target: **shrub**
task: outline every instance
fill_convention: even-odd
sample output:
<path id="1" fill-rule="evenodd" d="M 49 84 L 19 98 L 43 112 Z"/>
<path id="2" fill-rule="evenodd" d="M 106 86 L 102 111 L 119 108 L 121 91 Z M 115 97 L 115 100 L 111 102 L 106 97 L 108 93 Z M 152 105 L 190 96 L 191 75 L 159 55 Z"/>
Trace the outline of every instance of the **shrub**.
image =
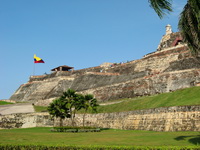
<path id="1" fill-rule="evenodd" d="M 0 145 L 0 149 L 3 150 L 199 150 L 199 147 L 195 146 L 183 146 L 185 147 L 177 146 L 164 146 L 158 147 L 160 146 L 155 147 L 151 146 L 54 146 L 36 145 Z"/>
<path id="2" fill-rule="evenodd" d="M 73 127 L 67 126 L 65 127 L 55 127 L 52 129 L 50 130 L 53 132 L 100 132 L 100 128 L 92 127 Z"/>

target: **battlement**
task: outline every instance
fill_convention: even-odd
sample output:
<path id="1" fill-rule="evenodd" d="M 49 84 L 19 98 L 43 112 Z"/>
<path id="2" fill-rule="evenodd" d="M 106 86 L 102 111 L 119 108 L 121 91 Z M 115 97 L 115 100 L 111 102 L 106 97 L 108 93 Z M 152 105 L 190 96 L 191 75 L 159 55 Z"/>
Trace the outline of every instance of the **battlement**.
<path id="1" fill-rule="evenodd" d="M 144 55 L 143 58 L 155 57 L 160 56 L 164 56 L 170 54 L 175 54 L 173 53 L 177 54 L 184 53 L 189 53 L 188 49 L 189 51 L 189 49 L 186 44 L 179 44 L 179 45 L 171 47 L 166 48 L 161 51 L 157 51 Z"/>
<path id="2" fill-rule="evenodd" d="M 58 77 L 75 76 L 73 77 L 83 75 L 88 72 L 100 72 L 102 68 L 103 67 L 97 66 L 96 67 L 92 67 L 78 70 L 66 71 L 56 71 L 49 74 L 35 76 L 31 76 L 30 75 L 29 82 L 38 81 L 43 81 L 53 78 Z"/>
<path id="3" fill-rule="evenodd" d="M 111 73 L 97 72 L 87 72 L 86 74 L 100 75 L 103 76 L 119 76 L 121 74 L 117 73 Z"/>

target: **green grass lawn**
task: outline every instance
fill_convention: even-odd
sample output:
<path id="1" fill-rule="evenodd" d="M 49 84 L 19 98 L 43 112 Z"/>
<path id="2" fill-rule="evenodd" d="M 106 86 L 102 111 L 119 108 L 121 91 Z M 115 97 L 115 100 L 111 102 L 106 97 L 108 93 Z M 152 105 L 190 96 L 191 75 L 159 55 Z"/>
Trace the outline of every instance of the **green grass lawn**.
<path id="1" fill-rule="evenodd" d="M 12 104 L 14 104 L 10 102 L 0 101 L 0 105 L 3 105 Z"/>
<path id="2" fill-rule="evenodd" d="M 142 97 L 130 99 L 124 99 L 124 101 L 120 103 L 116 104 L 109 105 L 103 106 L 98 107 L 98 113 L 115 112 L 129 111 L 136 110 L 146 109 L 164 107 L 176 106 L 195 105 L 200 105 L 200 87 L 191 87 L 193 88 L 189 88 L 178 90 L 174 92 L 169 93 L 165 93 L 157 95 L 152 96 Z"/>
<path id="3" fill-rule="evenodd" d="M 16 129 L 6 129 L 0 130 L 0 144 L 7 144 L 18 145 L 22 144 L 29 145 L 29 144 L 34 145 L 75 145 L 80 146 L 85 145 L 89 146 L 90 145 L 118 146 L 194 146 L 198 144 L 198 142 L 200 146 L 200 132 L 163 132 L 145 131 L 123 130 L 113 130 L 115 129 L 104 130 L 100 132 L 92 133 L 72 133 L 50 132 L 50 127 L 36 127 L 38 128 Z"/>
<path id="4" fill-rule="evenodd" d="M 36 112 L 47 112 L 47 107 L 43 106 L 34 106 L 35 113 Z"/>

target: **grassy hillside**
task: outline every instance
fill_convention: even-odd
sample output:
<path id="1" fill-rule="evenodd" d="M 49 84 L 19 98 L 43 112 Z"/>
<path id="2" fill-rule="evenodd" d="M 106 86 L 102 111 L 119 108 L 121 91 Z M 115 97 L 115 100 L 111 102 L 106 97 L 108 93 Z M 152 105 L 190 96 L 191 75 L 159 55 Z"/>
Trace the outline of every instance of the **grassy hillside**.
<path id="1" fill-rule="evenodd" d="M 188 88 L 175 91 L 176 92 L 166 93 L 160 94 L 158 95 L 143 97 L 128 99 L 124 99 L 116 100 L 116 102 L 122 101 L 122 102 L 115 104 L 107 105 L 98 107 L 98 113 L 113 112 L 117 112 L 128 111 L 145 109 L 163 107 L 177 106 L 192 105 L 200 105 L 200 87 L 191 87 L 193 88 Z M 46 107 L 36 106 L 35 107 L 35 111 L 37 112 L 46 111 Z"/>
<path id="2" fill-rule="evenodd" d="M 10 102 L 0 101 L 0 105 L 3 105 L 12 104 L 14 104 Z"/>
<path id="3" fill-rule="evenodd" d="M 118 112 L 136 110 L 147 109 L 151 108 L 166 107 L 175 106 L 194 105 L 200 105 L 200 87 L 191 87 L 193 88 L 189 88 L 178 90 L 174 92 L 169 93 L 165 93 L 157 95 L 152 96 L 144 97 L 129 99 L 124 99 L 124 101 L 120 103 L 116 104 L 108 105 L 104 106 L 100 106 L 98 109 L 98 113 L 111 112 Z"/>

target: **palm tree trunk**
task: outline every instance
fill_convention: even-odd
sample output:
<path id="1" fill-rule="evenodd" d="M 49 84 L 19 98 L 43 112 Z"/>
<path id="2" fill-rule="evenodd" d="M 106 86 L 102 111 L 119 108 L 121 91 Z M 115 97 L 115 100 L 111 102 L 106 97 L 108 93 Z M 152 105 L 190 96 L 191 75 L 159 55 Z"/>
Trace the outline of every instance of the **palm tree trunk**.
<path id="1" fill-rule="evenodd" d="M 76 125 L 75 124 L 75 113 L 77 112 L 73 111 L 72 116 L 72 126 Z"/>
<path id="2" fill-rule="evenodd" d="M 85 126 L 85 117 L 86 113 L 84 113 L 83 116 L 83 129 Z"/>
<path id="3" fill-rule="evenodd" d="M 63 120 L 60 116 L 60 127 L 63 127 Z"/>
<path id="4" fill-rule="evenodd" d="M 73 127 L 73 114 L 71 106 L 70 108 L 70 114 L 71 124 Z"/>
<path id="5" fill-rule="evenodd" d="M 83 129 L 85 126 L 85 116 L 87 111 L 86 109 L 83 115 Z"/>

